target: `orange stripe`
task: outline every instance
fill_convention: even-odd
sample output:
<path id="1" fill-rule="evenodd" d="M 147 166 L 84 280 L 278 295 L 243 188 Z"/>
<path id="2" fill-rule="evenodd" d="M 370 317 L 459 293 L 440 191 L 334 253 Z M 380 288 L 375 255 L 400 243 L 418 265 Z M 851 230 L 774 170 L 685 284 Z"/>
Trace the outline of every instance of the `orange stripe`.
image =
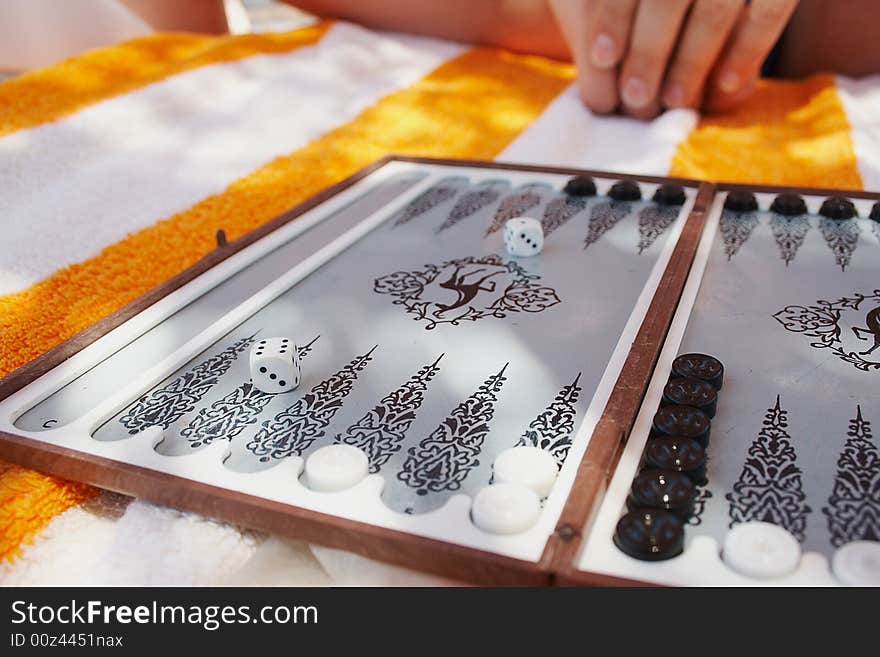
<path id="1" fill-rule="evenodd" d="M 831 76 L 821 75 L 801 81 L 764 80 L 750 100 L 729 114 L 703 117 L 697 127 L 678 147 L 671 166 L 671 175 L 718 181 L 744 182 L 858 189 L 862 187 L 848 120 Z"/>
<path id="2" fill-rule="evenodd" d="M 185 71 L 210 64 L 231 61 L 257 54 L 282 53 L 317 42 L 331 26 L 331 21 L 286 33 L 215 37 L 186 34 L 158 34 L 132 40 L 119 45 L 91 51 L 48 68 L 27 73 L 0 84 L 0 136 L 67 116 L 82 108 Z"/>
<path id="3" fill-rule="evenodd" d="M 98 492 L 93 488 L 83 484 L 64 481 L 10 464 L 0 464 L 0 560 L 12 558 L 19 554 L 21 544 L 34 536 L 54 516 L 94 496 Z"/>
<path id="4" fill-rule="evenodd" d="M 25 291 L 0 298 L 0 374 L 8 372 L 194 263 L 214 246 L 215 229 L 224 228 L 231 239 L 237 237 L 382 156 L 392 152 L 451 157 L 494 158 L 574 79 L 573 67 L 537 58 L 508 54 L 489 49 L 474 49 L 444 64 L 411 87 L 385 97 L 352 120 L 293 153 L 277 159 L 230 185 L 225 191 L 104 249 L 98 256 L 59 271 Z M 47 505 L 40 505 L 43 524 L 56 512 Z M 66 486 L 56 486 L 55 496 L 73 500 Z M 43 525 L 29 521 L 27 531 L 15 535 L 29 535 Z M 0 507 L 0 526 L 7 524 L 5 508 Z"/>

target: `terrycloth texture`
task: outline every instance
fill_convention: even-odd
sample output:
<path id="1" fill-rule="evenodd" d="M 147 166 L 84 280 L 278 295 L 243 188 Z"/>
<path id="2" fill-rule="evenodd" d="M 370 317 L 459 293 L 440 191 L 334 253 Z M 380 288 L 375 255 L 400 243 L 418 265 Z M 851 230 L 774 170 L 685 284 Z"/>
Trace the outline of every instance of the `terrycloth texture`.
<path id="1" fill-rule="evenodd" d="M 670 112 L 647 124 L 618 117 L 595 117 L 583 109 L 571 84 L 575 72 L 570 65 L 488 49 L 368 31 L 351 25 L 326 23 L 287 34 L 215 38 L 187 35 L 158 35 L 90 53 L 0 85 L 0 211 L 5 233 L 0 245 L 0 346 L 0 375 L 5 374 L 194 262 L 213 246 L 213 232 L 222 227 L 232 239 L 388 152 L 479 158 L 709 178 L 859 187 L 880 185 L 880 78 L 854 82 L 820 76 L 801 82 L 764 82 L 753 102 L 728 116 L 699 118 L 692 112 Z M 317 561 L 301 543 L 266 537 L 194 516 L 106 494 L 9 465 L 0 465 L 0 583 L 235 584 L 409 583 L 421 578 L 331 550 L 316 550 Z"/>

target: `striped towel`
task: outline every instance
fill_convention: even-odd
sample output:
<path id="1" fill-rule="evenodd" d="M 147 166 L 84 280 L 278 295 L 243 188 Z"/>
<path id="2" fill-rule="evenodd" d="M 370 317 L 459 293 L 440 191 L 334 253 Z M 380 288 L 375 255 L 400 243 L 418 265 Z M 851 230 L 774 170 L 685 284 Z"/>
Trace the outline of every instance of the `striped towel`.
<path id="1" fill-rule="evenodd" d="M 218 37 L 163 33 L 97 51 L 0 83 L 0 376 L 9 372 L 195 262 L 213 247 L 213 234 L 221 226 L 231 240 L 387 153 L 488 159 L 733 181 L 880 189 L 880 76 L 856 82 L 823 75 L 796 82 L 765 81 L 749 104 L 726 116 L 701 118 L 689 111 L 671 111 L 651 122 L 590 115 L 577 99 L 572 66 L 539 58 L 421 38 L 372 32 L 347 23 L 324 22 L 289 33 Z M 264 536 L 0 463 L 0 584 L 128 584 L 321 583 L 329 580 L 305 546 Z M 345 581 L 410 581 L 399 575 L 362 577 L 367 562 L 318 550 L 322 563 Z"/>

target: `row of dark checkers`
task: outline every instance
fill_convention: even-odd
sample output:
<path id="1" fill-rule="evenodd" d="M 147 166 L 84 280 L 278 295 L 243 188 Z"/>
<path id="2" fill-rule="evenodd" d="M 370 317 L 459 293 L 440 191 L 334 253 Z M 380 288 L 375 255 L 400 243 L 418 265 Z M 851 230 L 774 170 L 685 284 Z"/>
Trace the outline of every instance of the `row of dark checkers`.
<path id="1" fill-rule="evenodd" d="M 653 201 L 659 205 L 676 206 L 684 204 L 686 197 L 683 186 L 673 183 L 667 183 L 658 187 L 653 196 Z M 627 180 L 621 180 L 612 185 L 607 194 L 612 200 L 622 202 L 634 202 L 642 199 L 642 193 L 640 187 L 635 181 Z M 563 191 L 567 194 L 573 196 L 595 196 L 598 192 L 594 181 L 590 176 L 580 175 L 570 179 L 565 186 Z"/>
<path id="2" fill-rule="evenodd" d="M 684 546 L 684 526 L 693 513 L 698 487 L 706 484 L 707 449 L 710 437 L 711 421 L 716 412 L 719 393 L 723 383 L 724 367 L 718 359 L 706 354 L 683 354 L 674 359 L 671 375 L 664 388 L 661 404 L 653 419 L 650 435 L 643 453 L 641 470 L 634 479 L 626 502 L 627 512 L 618 522 L 613 541 L 618 548 L 633 558 L 654 561 L 672 558 L 682 553 Z"/>
<path id="3" fill-rule="evenodd" d="M 819 214 L 829 219 L 844 220 L 858 216 L 858 212 L 851 200 L 838 195 L 827 198 L 821 206 Z M 803 197 L 793 193 L 785 193 L 777 196 L 771 205 L 770 211 L 785 216 L 799 216 L 807 213 L 807 207 Z M 733 191 L 728 194 L 724 205 L 725 209 L 741 213 L 758 211 L 758 204 L 755 194 L 745 191 Z M 653 197 L 655 203 L 672 206 L 681 205 L 685 202 L 685 194 L 682 186 L 672 183 L 667 183 L 658 187 Z M 608 191 L 608 196 L 614 201 L 639 201 L 642 197 L 641 189 L 635 181 L 623 180 L 615 183 Z M 573 196 L 594 196 L 598 192 L 594 181 L 590 176 L 582 175 L 570 179 L 564 187 L 564 192 Z M 873 205 L 869 218 L 880 222 L 880 201 Z"/>
<path id="4" fill-rule="evenodd" d="M 841 220 L 847 220 L 858 216 L 858 212 L 852 201 L 842 196 L 836 195 L 825 199 L 818 213 L 827 219 Z M 783 216 L 800 216 L 808 213 L 806 203 L 802 197 L 793 193 L 785 193 L 777 196 L 770 206 L 770 211 Z M 745 191 L 733 191 L 728 194 L 724 205 L 725 209 L 739 213 L 754 212 L 758 210 L 757 199 L 753 193 Z M 876 202 L 873 206 L 869 215 L 870 219 L 880 222 L 880 202 Z"/>

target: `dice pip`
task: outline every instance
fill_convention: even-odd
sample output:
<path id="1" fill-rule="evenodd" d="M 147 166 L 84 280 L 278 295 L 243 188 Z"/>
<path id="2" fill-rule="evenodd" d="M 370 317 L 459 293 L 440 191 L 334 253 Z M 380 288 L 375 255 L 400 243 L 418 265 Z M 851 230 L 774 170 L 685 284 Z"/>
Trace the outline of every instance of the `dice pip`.
<path id="1" fill-rule="evenodd" d="M 265 393 L 277 393 L 286 392 L 295 388 L 299 385 L 301 377 L 301 368 L 299 356 L 295 344 L 287 338 L 276 337 L 259 340 L 250 350 L 250 370 L 252 382 L 256 388 Z"/>
<path id="2" fill-rule="evenodd" d="M 517 257 L 530 256 L 540 253 L 543 246 L 544 238 L 541 222 L 536 219 L 528 217 L 515 217 L 506 222 L 504 228 L 504 243 L 509 254 Z"/>

